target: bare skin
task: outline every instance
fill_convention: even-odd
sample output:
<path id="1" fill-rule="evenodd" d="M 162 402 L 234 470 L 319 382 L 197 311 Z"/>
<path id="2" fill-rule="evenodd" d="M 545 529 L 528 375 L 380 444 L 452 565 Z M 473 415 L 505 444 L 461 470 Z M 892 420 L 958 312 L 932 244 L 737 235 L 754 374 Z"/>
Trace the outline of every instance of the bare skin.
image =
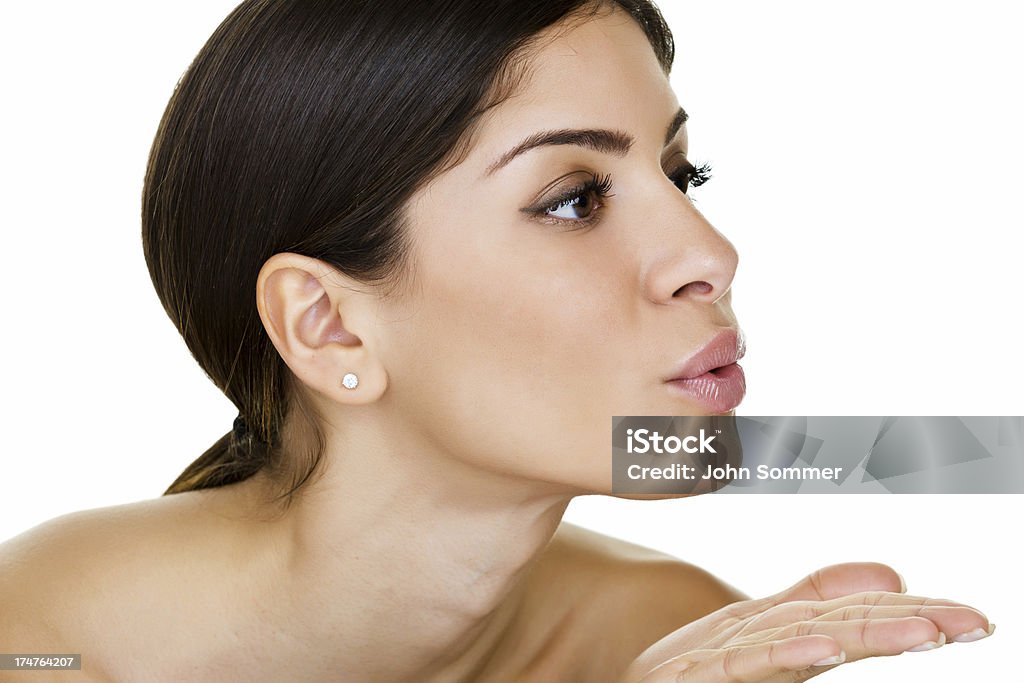
<path id="1" fill-rule="evenodd" d="M 331 654 L 309 652 L 310 666 L 304 668 L 282 653 L 302 647 L 303 628 L 285 621 L 274 603 L 282 598 L 275 586 L 287 577 L 258 577 L 268 566 L 252 562 L 254 540 L 238 524 L 240 486 L 70 514 L 47 523 L 0 546 L 0 594 L 14 596 L 14 612 L 5 612 L 0 635 L 13 651 L 83 652 L 85 665 L 80 680 L 121 681 L 332 680 L 338 671 L 356 671 L 352 663 L 328 665 Z M 621 671 L 647 646 L 679 626 L 743 596 L 702 571 L 663 554 L 563 523 L 501 602 L 477 624 L 452 618 L 453 629 L 419 632 L 414 619 L 396 618 L 397 629 L 379 647 L 464 640 L 466 657 L 452 658 L 433 676 L 408 671 L 388 673 L 389 680 L 618 680 L 611 672 Z M 353 634 L 337 640 L 344 643 L 356 639 L 373 607 L 361 611 L 358 598 L 348 598 L 348 606 L 356 617 Z M 597 652 L 593 646 L 613 629 L 620 634 Z"/>
<path id="2" fill-rule="evenodd" d="M 670 131 L 680 106 L 638 26 L 621 11 L 602 15 L 538 43 L 529 77 L 514 97 L 487 113 L 466 160 L 418 192 L 409 210 L 414 270 L 410 288 L 388 299 L 311 258 L 278 253 L 264 264 L 255 294 L 266 332 L 320 414 L 326 438 L 325 467 L 283 515 L 270 514 L 260 501 L 269 484 L 261 475 L 235 485 L 61 517 L 0 546 L 0 639 L 6 651 L 83 652 L 85 681 L 276 681 L 280 680 L 701 682 L 802 680 L 828 670 L 830 658 L 887 655 L 991 627 L 984 615 L 966 606 L 903 595 L 898 574 L 883 565 L 845 565 L 816 573 L 774 597 L 754 601 L 685 562 L 560 523 L 574 495 L 611 492 L 607 463 L 609 415 L 703 414 L 703 409 L 666 390 L 665 375 L 721 329 L 737 327 L 728 295 L 738 259 L 732 245 L 705 220 L 670 175 L 687 153 L 686 126 Z M 620 131 L 633 140 L 626 151 L 553 144 L 528 151 L 489 173 L 495 160 L 536 131 L 574 128 Z M 615 176 L 614 196 L 543 206 L 552 193 L 604 172 Z M 299 428 L 286 424 L 286 445 L 301 446 Z M 360 376 L 355 391 L 339 385 L 346 371 Z"/>
<path id="3" fill-rule="evenodd" d="M 919 645 L 991 627 L 980 613 L 960 604 L 903 595 L 900 577 L 884 565 L 842 565 L 825 570 L 770 598 L 751 600 L 697 568 L 657 552 L 563 523 L 507 596 L 468 641 L 464 656 L 436 674 L 395 675 L 394 680 L 579 681 L 622 683 L 669 681 L 688 666 L 696 681 L 734 681 L 744 666 L 766 677 L 748 680 L 799 681 L 825 671 L 833 665 L 807 666 L 844 652 L 846 662 L 870 655 L 896 654 Z M 11 651 L 83 652 L 83 671 L 72 680 L 129 681 L 333 680 L 340 669 L 327 670 L 327 653 L 304 670 L 285 654 L 299 647 L 297 634 L 278 616 L 273 603 L 282 594 L 254 575 L 254 564 L 237 517 L 247 504 L 236 486 L 62 516 L 0 545 L 0 594 L 6 597 L 0 637 Z M 70 680 L 61 674 L 36 673 L 40 680 Z M 848 628 L 843 639 L 825 636 L 845 624 Z M 392 645 L 403 636 L 394 632 L 382 645 Z M 765 631 L 779 631 L 765 642 L 756 637 Z M 408 630 L 409 620 L 396 618 L 402 632 Z"/>

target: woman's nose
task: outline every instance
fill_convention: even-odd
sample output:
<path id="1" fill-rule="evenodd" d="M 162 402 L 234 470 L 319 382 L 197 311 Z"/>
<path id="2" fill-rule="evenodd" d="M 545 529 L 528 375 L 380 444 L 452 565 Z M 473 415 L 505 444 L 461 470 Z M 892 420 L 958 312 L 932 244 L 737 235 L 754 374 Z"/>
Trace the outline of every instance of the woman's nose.
<path id="1" fill-rule="evenodd" d="M 708 222 L 687 198 L 681 198 L 682 205 L 662 215 L 651 247 L 645 276 L 647 296 L 654 303 L 667 304 L 682 300 L 713 304 L 728 292 L 735 274 L 739 257 L 732 244 Z"/>

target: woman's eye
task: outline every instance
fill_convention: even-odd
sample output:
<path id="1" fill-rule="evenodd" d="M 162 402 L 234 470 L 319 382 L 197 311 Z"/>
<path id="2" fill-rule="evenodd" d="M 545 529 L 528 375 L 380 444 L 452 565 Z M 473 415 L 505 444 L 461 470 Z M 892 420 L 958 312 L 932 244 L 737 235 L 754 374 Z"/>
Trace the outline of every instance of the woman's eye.
<path id="1" fill-rule="evenodd" d="M 596 204 L 596 200 L 592 195 L 592 191 L 588 190 L 580 195 L 564 200 L 555 205 L 549 207 L 544 211 L 545 215 L 557 218 L 572 220 L 587 219 L 593 211 Z"/>
<path id="2" fill-rule="evenodd" d="M 596 220 L 597 212 L 603 205 L 603 199 L 612 196 L 610 192 L 612 180 L 609 174 L 603 177 L 591 176 L 581 183 L 565 191 L 561 195 L 530 211 L 541 216 L 559 221 L 579 222 Z"/>
<path id="3" fill-rule="evenodd" d="M 711 178 L 711 168 L 709 164 L 705 163 L 695 167 L 687 161 L 683 166 L 669 176 L 680 190 L 686 195 L 688 189 L 701 186 Z"/>

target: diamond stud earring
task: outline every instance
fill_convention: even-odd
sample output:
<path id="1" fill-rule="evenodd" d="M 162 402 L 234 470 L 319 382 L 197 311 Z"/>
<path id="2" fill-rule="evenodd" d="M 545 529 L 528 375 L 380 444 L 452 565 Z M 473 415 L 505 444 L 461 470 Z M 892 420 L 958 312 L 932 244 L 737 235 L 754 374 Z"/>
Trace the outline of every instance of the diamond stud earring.
<path id="1" fill-rule="evenodd" d="M 355 389 L 358 385 L 359 380 L 357 376 L 353 373 L 348 373 L 343 376 L 341 384 L 348 389 Z"/>

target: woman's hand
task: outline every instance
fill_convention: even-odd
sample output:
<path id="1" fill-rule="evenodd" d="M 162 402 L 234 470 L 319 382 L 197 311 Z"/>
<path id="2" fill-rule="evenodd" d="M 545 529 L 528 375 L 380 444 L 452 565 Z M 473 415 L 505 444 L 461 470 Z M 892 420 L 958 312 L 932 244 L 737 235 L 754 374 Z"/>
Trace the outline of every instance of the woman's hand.
<path id="1" fill-rule="evenodd" d="M 969 642 L 990 635 L 994 628 L 980 611 L 955 602 L 904 595 L 906 589 L 898 573 L 884 565 L 872 563 L 851 563 L 822 568 L 786 590 L 771 597 L 734 603 L 670 633 L 642 653 L 631 665 L 621 683 L 724 683 L 733 681 L 783 683 L 806 680 L 840 664 L 865 658 L 933 649 L 947 642 Z"/>

